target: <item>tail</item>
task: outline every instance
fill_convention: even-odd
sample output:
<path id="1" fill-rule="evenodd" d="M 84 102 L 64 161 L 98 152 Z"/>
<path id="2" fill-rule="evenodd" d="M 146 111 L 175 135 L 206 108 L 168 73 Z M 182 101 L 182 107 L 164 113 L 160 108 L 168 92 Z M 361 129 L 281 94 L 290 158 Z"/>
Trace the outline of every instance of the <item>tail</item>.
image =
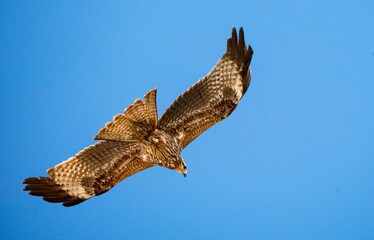
<path id="1" fill-rule="evenodd" d="M 94 140 L 111 140 L 115 141 L 136 142 L 143 139 L 156 129 L 158 120 L 156 104 L 156 89 L 151 89 L 144 97 L 145 101 L 138 99 L 135 100 L 134 104 L 129 105 L 125 110 L 123 114 L 119 114 L 113 117 L 113 122 L 108 122 L 104 128 L 100 129 L 98 134 L 94 138 Z"/>

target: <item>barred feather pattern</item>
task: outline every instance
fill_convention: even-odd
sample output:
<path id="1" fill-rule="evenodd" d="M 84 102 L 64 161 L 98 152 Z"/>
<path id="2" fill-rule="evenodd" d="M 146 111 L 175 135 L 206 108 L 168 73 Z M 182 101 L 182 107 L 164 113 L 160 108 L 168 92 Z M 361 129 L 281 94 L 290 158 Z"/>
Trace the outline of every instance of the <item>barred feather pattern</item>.
<path id="1" fill-rule="evenodd" d="M 65 206 L 74 206 L 94 196 L 103 194 L 128 177 L 152 166 L 160 166 L 174 170 L 186 176 L 187 172 L 187 167 L 180 155 L 181 151 L 193 140 L 215 124 L 229 116 L 237 106 L 240 100 L 246 92 L 251 80 L 251 74 L 250 65 L 253 53 L 252 48 L 245 45 L 243 28 L 239 29 L 239 40 L 235 28 L 233 28 L 231 37 L 227 40 L 227 51 L 209 73 L 176 99 L 158 121 L 156 102 L 156 88 L 144 95 L 144 102 L 140 99 L 136 99 L 134 103 L 128 106 L 123 113 L 115 116 L 112 122 L 107 123 L 93 139 L 101 141 L 84 149 L 73 157 L 49 169 L 47 177 L 31 177 L 24 180 L 25 188 L 31 195 L 40 196 L 48 202 L 61 203 Z"/>
<path id="2" fill-rule="evenodd" d="M 232 35 L 227 42 L 227 51 L 210 72 L 191 87 L 187 91 L 177 98 L 173 104 L 169 107 L 161 117 L 159 121 L 159 128 L 173 130 L 175 136 L 180 142 L 182 149 L 186 147 L 189 143 L 209 128 L 230 115 L 247 90 L 251 79 L 251 72 L 249 67 L 253 53 L 252 47 L 245 45 L 244 36 L 244 32 L 241 27 L 239 31 L 239 40 L 238 42 L 236 29 L 233 27 Z"/>
<path id="3" fill-rule="evenodd" d="M 140 171 L 155 165 L 155 163 L 149 158 L 141 158 L 143 149 L 140 144 L 135 144 L 116 141 L 102 141 L 86 148 L 70 159 L 57 165 L 53 168 L 48 169 L 49 177 L 31 178 L 25 179 L 24 183 L 28 184 L 24 189 L 30 191 L 30 195 L 43 196 L 44 200 L 51 202 L 63 202 L 65 206 L 72 206 L 88 199 L 96 195 L 99 195 L 109 190 L 122 180 Z"/>
<path id="4" fill-rule="evenodd" d="M 144 138 L 157 128 L 157 120 L 158 120 L 156 104 L 156 88 L 144 95 L 145 103 L 140 99 L 136 99 L 134 103 L 128 106 L 125 110 L 123 114 L 119 114 L 113 117 L 113 122 L 108 122 L 104 128 L 100 129 L 98 134 L 94 138 L 94 140 L 100 140 L 129 141 L 135 142 L 139 140 Z"/>

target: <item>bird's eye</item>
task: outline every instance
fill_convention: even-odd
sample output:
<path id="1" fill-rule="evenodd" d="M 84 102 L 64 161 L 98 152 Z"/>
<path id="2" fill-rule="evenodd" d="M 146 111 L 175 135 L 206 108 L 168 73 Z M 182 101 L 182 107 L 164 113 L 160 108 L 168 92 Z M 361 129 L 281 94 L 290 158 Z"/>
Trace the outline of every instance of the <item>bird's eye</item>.
<path id="1" fill-rule="evenodd" d="M 150 140 L 150 141 L 154 143 L 158 143 L 159 141 L 159 139 L 155 137 L 151 137 Z"/>

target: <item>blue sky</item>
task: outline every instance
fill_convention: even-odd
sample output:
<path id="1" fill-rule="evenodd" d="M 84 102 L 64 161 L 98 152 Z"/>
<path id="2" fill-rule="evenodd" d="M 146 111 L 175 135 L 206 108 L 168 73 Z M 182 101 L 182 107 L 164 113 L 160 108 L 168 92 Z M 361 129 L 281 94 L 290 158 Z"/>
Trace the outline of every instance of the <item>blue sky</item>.
<path id="1" fill-rule="evenodd" d="M 0 169 L 0 232 L 4 239 L 374 239 L 374 234 L 374 29 L 374 1 L 288 1 L 263 0 L 259 1 L 190 1 L 183 3 L 175 1 L 112 1 L 108 2 L 62 1 L 0 1 L 0 128 L 2 135 Z M 163 168 L 152 168 L 131 177 L 107 193 L 72 208 L 65 208 L 60 205 L 47 203 L 22 191 L 24 177 L 44 176 L 46 170 L 93 143 L 92 138 L 103 125 L 128 105 L 154 87 L 158 88 L 159 115 L 183 92 L 211 69 L 225 51 L 227 39 L 233 26 L 244 26 L 247 43 L 251 44 L 255 52 L 252 62 L 253 79 L 249 89 L 236 110 L 229 118 L 210 129 L 185 149 L 182 154 L 189 168 L 188 178 Z"/>

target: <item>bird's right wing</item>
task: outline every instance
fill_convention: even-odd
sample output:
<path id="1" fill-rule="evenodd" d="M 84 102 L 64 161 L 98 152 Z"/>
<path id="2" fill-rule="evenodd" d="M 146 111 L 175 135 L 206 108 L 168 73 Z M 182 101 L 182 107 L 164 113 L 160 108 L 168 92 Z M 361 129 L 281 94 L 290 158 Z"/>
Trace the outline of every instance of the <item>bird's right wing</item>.
<path id="1" fill-rule="evenodd" d="M 155 165 L 155 163 L 151 161 L 147 151 L 147 147 L 144 147 L 143 141 L 150 133 L 156 129 L 157 123 L 156 94 L 156 88 L 144 95 L 145 101 L 138 99 L 125 110 L 123 114 L 119 114 L 115 116 L 113 122 L 107 123 L 93 139 L 101 141 L 91 146 L 86 148 L 73 157 L 64 162 L 55 166 L 47 171 L 50 176 L 37 178 L 35 177 L 25 179 L 24 183 L 27 184 L 24 190 L 29 191 L 31 195 L 42 196 L 44 200 L 51 202 L 62 202 L 64 206 L 72 206 L 82 202 L 96 195 L 99 195 L 109 190 L 122 180 L 140 171 Z"/>
<path id="2" fill-rule="evenodd" d="M 108 191 L 118 183 L 128 177 L 138 172 L 155 165 L 152 161 L 147 161 L 147 152 L 142 149 L 138 144 L 116 141 L 101 141 L 91 146 L 86 148 L 73 157 L 59 164 L 52 168 L 48 169 L 49 177 L 32 177 L 24 180 L 24 184 L 27 184 L 24 190 L 35 196 L 42 196 L 45 201 L 56 203 L 62 202 L 64 206 L 73 206 L 82 202 L 94 196 L 99 195 Z"/>

